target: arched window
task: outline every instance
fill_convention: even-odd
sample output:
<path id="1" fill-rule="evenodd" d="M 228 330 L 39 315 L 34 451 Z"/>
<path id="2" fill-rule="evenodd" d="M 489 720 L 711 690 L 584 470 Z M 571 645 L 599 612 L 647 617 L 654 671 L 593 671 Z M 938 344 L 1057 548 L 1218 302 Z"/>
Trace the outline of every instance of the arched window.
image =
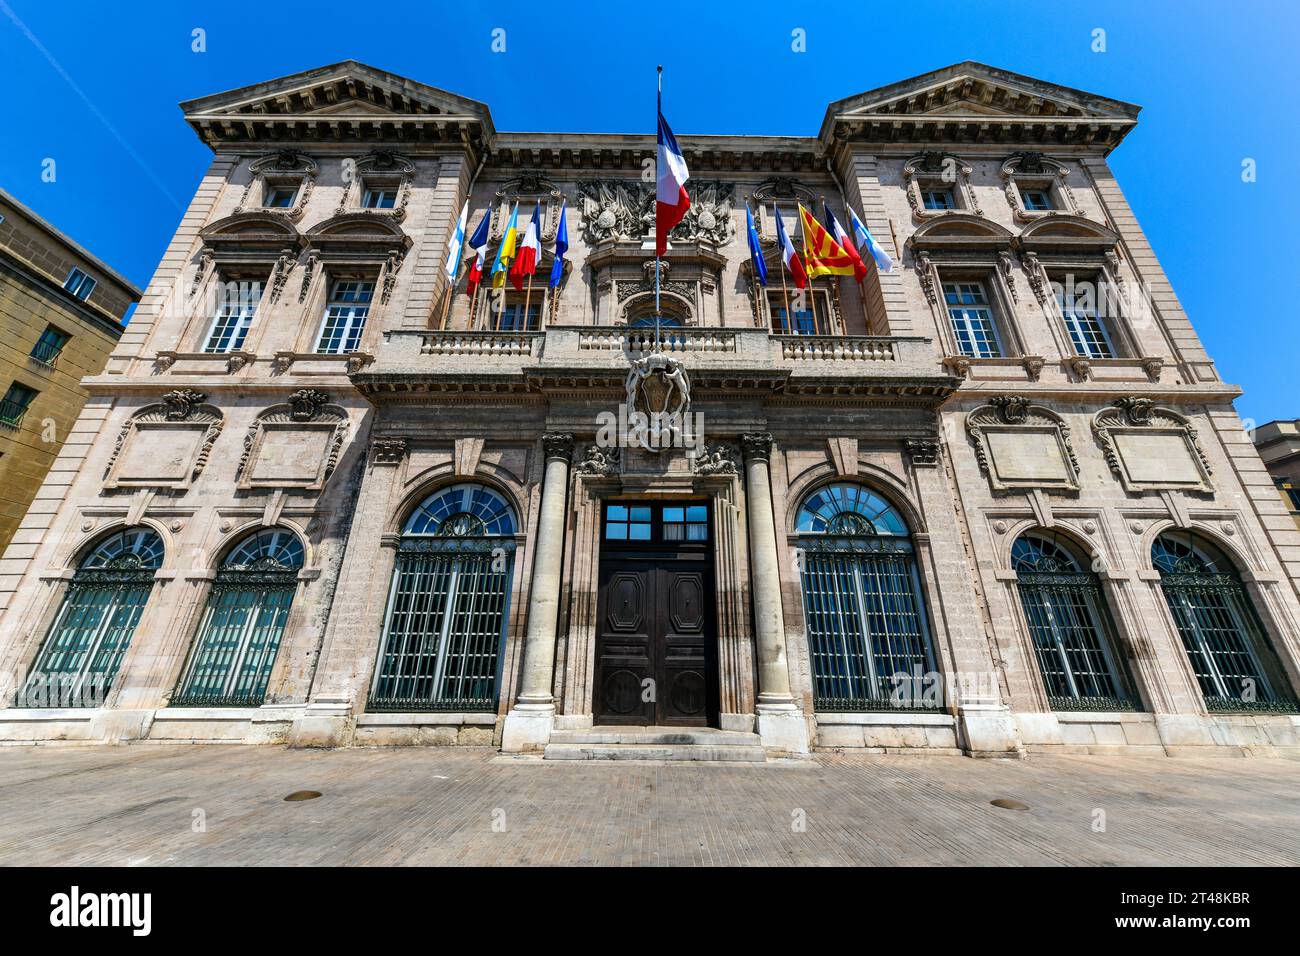
<path id="1" fill-rule="evenodd" d="M 1029 628 L 1038 665 L 1052 710 L 1130 710 L 1135 708 L 1110 638 L 1109 620 L 1096 574 L 1088 570 L 1085 560 L 1063 541 L 1041 533 L 1030 532 L 1020 537 L 1012 547 L 1012 566 L 1017 574 L 1016 585 Z"/>
<path id="2" fill-rule="evenodd" d="M 192 653 L 171 706 L 258 706 L 262 705 L 304 560 L 303 544 L 295 533 L 282 527 L 263 528 L 242 539 L 225 557 L 214 580 Z"/>
<path id="3" fill-rule="evenodd" d="M 499 662 L 506 627 L 516 525 L 514 511 L 499 494 L 480 484 L 460 484 L 440 490 L 422 502 L 408 519 L 401 536 L 386 614 L 380 654 L 369 702 L 370 710 L 405 711 L 454 710 L 487 712 L 496 710 Z"/>
<path id="4" fill-rule="evenodd" d="M 803 599 L 812 661 L 816 708 L 820 710 L 873 710 L 941 705 L 925 612 L 909 531 L 901 515 L 885 500 L 859 484 L 840 483 L 816 490 L 804 500 L 797 517 Z"/>
<path id="5" fill-rule="evenodd" d="M 1208 710 L 1221 712 L 1262 710 L 1292 712 L 1297 709 L 1281 668 L 1266 639 L 1233 564 L 1217 547 L 1189 532 L 1165 532 L 1152 543 L 1152 563 L 1160 575 L 1161 588 L 1189 658 Z"/>
<path id="6" fill-rule="evenodd" d="M 102 707 L 152 589 L 156 571 L 161 567 L 164 551 L 159 535 L 148 527 L 132 527 L 105 537 L 81 560 L 36 661 L 15 703 L 21 707 Z"/>

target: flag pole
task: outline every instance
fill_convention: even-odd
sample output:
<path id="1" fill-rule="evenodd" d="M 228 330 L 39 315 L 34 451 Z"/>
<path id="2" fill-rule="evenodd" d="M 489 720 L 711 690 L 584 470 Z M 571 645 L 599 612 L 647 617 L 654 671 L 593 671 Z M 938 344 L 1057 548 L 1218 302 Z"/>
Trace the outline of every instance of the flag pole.
<path id="1" fill-rule="evenodd" d="M 787 267 L 784 261 L 784 249 L 782 249 L 782 262 L 781 271 L 783 292 L 785 303 L 785 314 L 781 323 L 782 334 L 786 334 L 787 326 L 791 320 L 789 293 L 786 275 Z M 779 218 L 779 212 L 775 199 L 774 202 L 774 214 Z"/>
<path id="2" fill-rule="evenodd" d="M 656 231 L 655 289 L 655 352 L 660 352 L 660 334 L 661 326 L 660 299 L 660 286 L 661 258 L 659 253 L 660 239 Z M 657 102 L 656 125 L 656 144 L 659 137 L 659 127 L 662 105 L 662 65 L 657 65 Z M 656 146 L 656 178 L 663 172 L 657 169 L 658 158 L 658 150 Z M 663 240 L 666 247 L 666 235 Z M 657 196 L 657 181 L 656 183 L 656 198 Z"/>
<path id="3" fill-rule="evenodd" d="M 522 331 L 528 331 L 527 326 L 529 319 L 529 311 L 531 295 L 531 290 L 533 279 L 533 272 L 528 275 L 528 282 L 526 288 L 525 308 L 523 315 L 523 327 Z M 540 327 L 540 314 L 539 316 L 539 329 Z"/>

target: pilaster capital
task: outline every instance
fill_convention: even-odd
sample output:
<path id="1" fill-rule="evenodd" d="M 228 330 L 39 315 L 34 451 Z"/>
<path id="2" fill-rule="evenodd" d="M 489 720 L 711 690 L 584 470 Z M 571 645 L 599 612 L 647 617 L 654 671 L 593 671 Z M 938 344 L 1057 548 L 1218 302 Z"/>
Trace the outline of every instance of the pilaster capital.
<path id="1" fill-rule="evenodd" d="M 743 456 L 746 462 L 755 461 L 769 461 L 774 437 L 768 432 L 759 432 L 757 433 L 745 433 L 740 436 L 740 442 Z"/>
<path id="2" fill-rule="evenodd" d="M 570 462 L 572 455 L 574 443 L 574 436 L 570 433 L 546 433 L 541 436 L 547 462 L 556 459 L 563 460 L 566 464 Z"/>
<path id="3" fill-rule="evenodd" d="M 394 465 L 399 463 L 405 455 L 407 450 L 407 439 L 403 437 L 380 437 L 373 440 L 371 444 L 372 461 L 376 464 L 389 465 Z"/>

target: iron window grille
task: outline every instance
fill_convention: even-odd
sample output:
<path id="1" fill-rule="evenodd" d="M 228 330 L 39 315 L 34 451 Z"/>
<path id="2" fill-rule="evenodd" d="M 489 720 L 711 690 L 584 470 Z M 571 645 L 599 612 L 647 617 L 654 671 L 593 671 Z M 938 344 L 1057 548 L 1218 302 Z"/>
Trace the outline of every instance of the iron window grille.
<path id="1" fill-rule="evenodd" d="M 358 351 L 374 291 L 374 281 L 345 280 L 334 283 L 319 337 L 316 351 L 320 354 L 338 354 Z"/>
<path id="2" fill-rule="evenodd" d="M 39 392 L 13 381 L 4 397 L 0 402 L 0 423 L 16 428 L 21 425 L 27 411 Z"/>
<path id="3" fill-rule="evenodd" d="M 1129 711 L 1137 709 L 1110 641 L 1104 600 L 1096 574 L 1084 569 L 1079 559 L 1060 543 L 1032 533 L 1017 540 L 1012 550 L 1012 565 L 1017 574 L 1016 585 L 1029 629 L 1036 658 L 1052 710 Z"/>
<path id="4" fill-rule="evenodd" d="M 954 336 L 962 355 L 975 358 L 998 358 L 1003 354 L 992 311 L 982 284 L 977 282 L 953 282 L 942 284 Z"/>
<path id="5" fill-rule="evenodd" d="M 424 501 L 408 519 L 401 537 L 387 607 L 379 657 L 368 703 L 369 711 L 439 711 L 496 712 L 501 653 L 505 638 L 513 567 L 515 520 L 513 511 L 499 494 L 481 485 L 463 484 L 444 489 Z"/>
<path id="6" fill-rule="evenodd" d="M 214 580 L 192 654 L 170 706 L 258 706 L 262 705 L 296 589 L 298 573 L 304 562 L 303 546 L 295 533 L 283 528 L 268 528 L 257 531 L 240 542 L 225 559 Z"/>
<path id="7" fill-rule="evenodd" d="M 79 564 L 35 662 L 14 702 L 17 707 L 99 707 L 107 697 L 152 589 L 156 571 L 161 567 L 164 552 L 161 540 L 152 529 L 137 527 L 120 531 L 100 542 Z"/>
<path id="8" fill-rule="evenodd" d="M 35 344 L 30 354 L 32 358 L 48 366 L 54 366 L 63 349 L 71 336 L 52 326 L 47 326 Z"/>
<path id="9" fill-rule="evenodd" d="M 815 708 L 821 711 L 933 710 L 943 705 L 943 689 L 939 684 L 929 635 L 930 631 L 909 531 L 898 510 L 864 487 L 843 482 L 814 491 L 801 506 L 797 522 L 800 576 L 813 673 Z"/>
<path id="10" fill-rule="evenodd" d="M 1296 713 L 1300 708 L 1285 686 L 1285 678 L 1270 648 L 1237 573 L 1228 560 L 1206 542 L 1196 540 L 1192 535 L 1162 534 L 1152 545 L 1152 563 L 1160 575 L 1160 586 L 1197 679 L 1208 712 L 1267 712 Z"/>

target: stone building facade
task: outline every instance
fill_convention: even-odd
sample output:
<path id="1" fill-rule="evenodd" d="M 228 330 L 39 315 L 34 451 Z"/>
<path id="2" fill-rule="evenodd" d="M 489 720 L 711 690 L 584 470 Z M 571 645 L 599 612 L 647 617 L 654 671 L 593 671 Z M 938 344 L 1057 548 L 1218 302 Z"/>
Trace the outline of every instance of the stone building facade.
<path id="1" fill-rule="evenodd" d="M 0 737 L 9 740 L 216 740 L 299 744 L 482 744 L 558 757 L 640 755 L 635 743 L 687 743 L 696 756 L 749 757 L 835 747 L 1004 755 L 1046 750 L 1224 753 L 1296 749 L 1300 540 L 1231 404 L 1240 390 L 1220 380 L 1105 161 L 1136 122 L 1138 107 L 968 62 L 830 104 L 816 137 L 682 136 L 693 206 L 655 274 L 650 136 L 499 133 L 485 105 L 350 61 L 182 104 L 214 159 L 108 368 L 90 379 L 71 485 L 46 486 L 54 517 L 28 548 L 6 555 L 0 626 Z M 802 295 L 782 284 L 774 210 L 795 230 L 797 205 L 856 210 L 897 267 L 864 280 L 818 278 Z M 537 209 L 542 252 L 537 278 L 522 291 L 467 296 L 442 273 L 458 214 L 468 201 L 468 234 L 490 215 L 489 268 L 516 204 L 521 227 Z M 745 206 L 753 210 L 769 281 L 759 285 L 746 243 Z M 562 207 L 570 240 L 556 287 L 548 286 Z M 670 429 L 637 429 L 635 414 L 659 411 Z"/>
<path id="2" fill-rule="evenodd" d="M 72 431 L 88 395 L 79 380 L 100 373 L 120 337 L 127 309 L 142 296 L 137 288 L 12 196 L 0 189 L 0 316 L 4 333 L 0 353 L 0 491 L 0 550 L 14 540 L 25 514 L 32 513 L 17 544 L 28 556 L 47 528 L 54 510 L 33 502 L 66 442 L 79 439 Z M 72 477 L 60 467 L 61 477 L 52 479 L 52 485 L 62 490 Z"/>
<path id="3" fill-rule="evenodd" d="M 1254 443 L 1283 500 L 1285 506 L 1300 528 L 1300 419 L 1273 421 L 1257 426 L 1254 431 Z"/>

